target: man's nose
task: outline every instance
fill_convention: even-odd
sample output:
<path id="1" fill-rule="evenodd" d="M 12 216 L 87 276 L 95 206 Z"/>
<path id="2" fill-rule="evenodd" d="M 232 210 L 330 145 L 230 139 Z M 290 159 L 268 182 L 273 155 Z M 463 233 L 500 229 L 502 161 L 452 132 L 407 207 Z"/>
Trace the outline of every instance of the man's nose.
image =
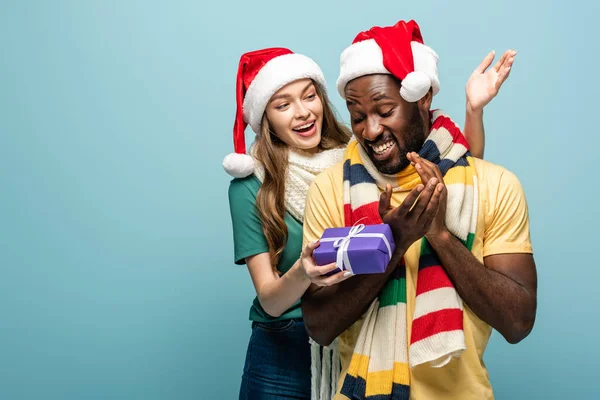
<path id="1" fill-rule="evenodd" d="M 367 118 L 365 130 L 363 132 L 363 138 L 372 141 L 376 139 L 383 131 L 383 127 L 380 123 L 379 118 Z"/>

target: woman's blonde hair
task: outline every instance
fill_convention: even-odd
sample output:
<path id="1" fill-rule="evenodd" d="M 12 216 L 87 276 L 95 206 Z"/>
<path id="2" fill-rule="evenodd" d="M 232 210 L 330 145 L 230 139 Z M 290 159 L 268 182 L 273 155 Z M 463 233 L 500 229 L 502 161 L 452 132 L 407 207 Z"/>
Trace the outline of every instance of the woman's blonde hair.
<path id="1" fill-rule="evenodd" d="M 265 112 L 262 119 L 260 133 L 256 138 L 254 148 L 254 155 L 264 168 L 264 179 L 256 198 L 256 207 L 263 226 L 263 231 L 269 247 L 270 257 L 272 265 L 275 270 L 287 242 L 288 230 L 284 221 L 285 209 L 285 184 L 288 165 L 288 146 L 273 133 Z M 321 132 L 321 140 L 318 146 L 319 150 L 328 150 L 347 144 L 351 136 L 351 132 L 336 119 L 333 108 L 321 87 L 313 81 L 318 95 L 323 105 L 323 120 Z"/>

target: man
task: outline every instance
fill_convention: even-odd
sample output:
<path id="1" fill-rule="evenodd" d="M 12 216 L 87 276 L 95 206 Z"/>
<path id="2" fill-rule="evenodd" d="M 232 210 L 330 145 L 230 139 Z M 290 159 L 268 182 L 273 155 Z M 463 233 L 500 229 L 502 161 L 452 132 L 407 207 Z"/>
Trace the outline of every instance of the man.
<path id="1" fill-rule="evenodd" d="M 342 367 L 336 399 L 356 398 L 429 399 L 493 399 L 493 393 L 482 357 L 493 327 L 510 343 L 518 343 L 532 331 L 536 313 L 537 275 L 530 242 L 528 209 L 525 196 L 517 177 L 504 168 L 470 156 L 466 142 L 458 127 L 440 111 L 430 110 L 433 96 L 439 91 L 436 52 L 424 45 L 417 23 L 400 21 L 396 26 L 372 29 L 360 33 L 342 55 L 338 91 L 346 100 L 355 141 L 350 143 L 343 162 L 327 170 L 317 177 L 309 190 L 305 212 L 304 241 L 308 243 L 319 239 L 326 228 L 364 224 L 388 223 L 393 230 L 396 249 L 384 274 L 358 275 L 330 287 L 311 286 L 302 299 L 303 314 L 310 337 L 326 347 L 337 338 Z"/>

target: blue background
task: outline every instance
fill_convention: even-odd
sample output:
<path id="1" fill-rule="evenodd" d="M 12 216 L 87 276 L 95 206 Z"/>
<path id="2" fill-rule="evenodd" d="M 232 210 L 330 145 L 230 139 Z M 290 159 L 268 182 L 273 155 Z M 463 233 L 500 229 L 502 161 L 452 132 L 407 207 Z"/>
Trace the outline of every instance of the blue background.
<path id="1" fill-rule="evenodd" d="M 241 53 L 262 47 L 285 46 L 316 59 L 330 83 L 331 99 L 346 123 L 349 114 L 334 89 L 340 53 L 359 31 L 413 17 L 420 23 L 425 41 L 439 53 L 442 89 L 434 103 L 464 123 L 464 84 L 487 51 L 515 48 L 519 51 L 510 79 L 484 113 L 487 136 L 486 158 L 513 170 L 522 181 L 530 204 L 532 234 L 539 274 L 539 312 L 535 329 L 524 342 L 511 347 L 495 332 L 485 358 L 498 399 L 598 399 L 599 330 L 597 240 L 597 132 L 598 53 L 597 49 L 599 5 L 588 2 L 557 2 L 509 1 L 484 3 L 479 1 L 444 2 L 346 1 L 343 6 L 324 1 L 283 2 L 115 1 L 3 1 L 0 13 L 0 399 L 232 399 L 236 397 L 250 328 L 247 316 L 254 290 L 245 267 L 234 266 L 227 196 L 229 178 L 221 168 L 222 157 L 231 151 L 237 65 Z"/>

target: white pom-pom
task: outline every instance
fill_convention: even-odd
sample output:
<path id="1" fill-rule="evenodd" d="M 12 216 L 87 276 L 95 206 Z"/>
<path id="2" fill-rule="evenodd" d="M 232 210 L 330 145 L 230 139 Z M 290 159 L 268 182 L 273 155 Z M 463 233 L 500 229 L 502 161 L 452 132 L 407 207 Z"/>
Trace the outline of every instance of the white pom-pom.
<path id="1" fill-rule="evenodd" d="M 423 72 L 419 71 L 415 71 L 410 73 L 402 80 L 400 93 L 403 99 L 409 102 L 416 102 L 425 96 L 431 87 L 431 81 L 427 74 Z"/>
<path id="2" fill-rule="evenodd" d="M 230 175 L 236 178 L 242 178 L 246 177 L 250 175 L 254 172 L 254 161 L 252 157 L 245 154 L 231 153 L 226 156 L 223 161 L 223 166 L 226 172 Z"/>

